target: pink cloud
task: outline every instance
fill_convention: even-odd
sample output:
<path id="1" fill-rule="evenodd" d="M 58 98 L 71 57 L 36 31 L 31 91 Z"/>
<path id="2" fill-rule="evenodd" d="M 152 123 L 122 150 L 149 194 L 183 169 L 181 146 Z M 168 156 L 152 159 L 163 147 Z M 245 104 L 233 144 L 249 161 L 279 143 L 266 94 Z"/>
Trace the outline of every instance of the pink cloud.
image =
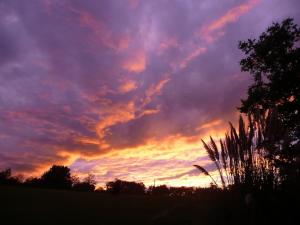
<path id="1" fill-rule="evenodd" d="M 202 39 L 209 43 L 211 43 L 215 41 L 226 33 L 225 28 L 227 26 L 232 23 L 236 22 L 240 17 L 247 13 L 257 5 L 260 3 L 260 0 L 249 0 L 247 2 L 237 6 L 229 10 L 222 16 L 210 23 L 201 28 L 200 31 L 197 31 L 196 35 L 200 37 Z"/>
<path id="2" fill-rule="evenodd" d="M 192 51 L 182 60 L 180 64 L 180 68 L 182 69 L 186 68 L 188 64 L 196 58 L 203 54 L 207 51 L 207 48 L 203 47 L 199 47 Z"/>
<path id="3" fill-rule="evenodd" d="M 124 69 L 130 72 L 136 73 L 140 73 L 144 71 L 146 68 L 146 52 L 142 49 L 140 49 L 136 51 L 131 55 L 127 58 L 124 61 L 122 66 L 123 68 Z"/>

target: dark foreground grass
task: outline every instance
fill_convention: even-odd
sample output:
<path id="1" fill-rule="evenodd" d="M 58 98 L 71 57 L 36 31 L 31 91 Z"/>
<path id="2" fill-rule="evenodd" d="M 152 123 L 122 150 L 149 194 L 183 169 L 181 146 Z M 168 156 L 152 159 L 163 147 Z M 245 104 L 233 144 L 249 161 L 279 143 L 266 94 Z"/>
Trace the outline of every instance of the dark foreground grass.
<path id="1" fill-rule="evenodd" d="M 281 215 L 280 211 L 282 207 L 277 207 L 267 202 L 256 203 L 255 207 L 246 207 L 241 195 L 230 193 L 204 193 L 198 196 L 179 198 L 148 196 L 114 196 L 103 193 L 88 193 L 68 191 L 37 189 L 26 188 L 22 187 L 0 186 L 0 224 L 7 225 L 13 224 L 44 225 L 78 225 L 87 225 L 91 224 L 96 225 L 124 225 L 128 224 L 151 225 L 207 225 L 220 224 L 224 225 L 237 224 L 274 224 L 274 220 L 279 223 L 284 220 L 284 224 L 294 224 L 295 221 L 293 215 Z"/>

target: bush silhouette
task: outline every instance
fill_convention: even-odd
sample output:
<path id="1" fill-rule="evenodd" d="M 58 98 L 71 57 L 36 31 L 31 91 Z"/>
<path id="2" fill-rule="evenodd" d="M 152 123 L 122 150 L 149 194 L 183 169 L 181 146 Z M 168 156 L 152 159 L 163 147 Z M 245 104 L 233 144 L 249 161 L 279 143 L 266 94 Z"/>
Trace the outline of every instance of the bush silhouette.
<path id="1" fill-rule="evenodd" d="M 107 192 L 114 194 L 136 194 L 138 195 L 145 194 L 145 185 L 142 183 L 132 182 L 115 179 L 117 180 L 106 183 L 106 188 Z"/>
<path id="2" fill-rule="evenodd" d="M 284 179 L 281 175 L 280 170 L 276 163 L 279 159 L 277 156 L 285 147 L 289 142 L 289 140 L 286 135 L 286 131 L 279 118 L 276 110 L 271 110 L 265 115 L 249 116 L 247 122 L 248 126 L 247 128 L 242 117 L 240 117 L 239 126 L 237 129 L 230 123 L 230 131 L 224 135 L 226 137 L 217 144 L 211 136 L 210 143 L 203 142 L 204 147 L 207 152 L 209 157 L 215 164 L 220 176 L 223 188 L 228 185 L 243 186 L 242 188 L 262 190 L 275 190 Z M 210 175 L 202 166 L 194 165 L 206 175 Z"/>
<path id="3" fill-rule="evenodd" d="M 41 184 L 43 187 L 59 189 L 71 189 L 72 185 L 72 182 L 70 170 L 68 167 L 62 166 L 53 165 L 50 169 L 43 174 L 41 178 Z"/>
<path id="4" fill-rule="evenodd" d="M 96 183 L 95 179 L 93 175 L 88 175 L 81 183 L 79 180 L 73 183 L 72 189 L 78 191 L 94 191 L 96 187 Z"/>
<path id="5" fill-rule="evenodd" d="M 21 177 L 16 176 L 12 176 L 11 171 L 11 169 L 9 168 L 7 169 L 6 169 L 2 171 L 0 171 L 0 184 L 5 185 L 20 185 L 22 184 Z"/>

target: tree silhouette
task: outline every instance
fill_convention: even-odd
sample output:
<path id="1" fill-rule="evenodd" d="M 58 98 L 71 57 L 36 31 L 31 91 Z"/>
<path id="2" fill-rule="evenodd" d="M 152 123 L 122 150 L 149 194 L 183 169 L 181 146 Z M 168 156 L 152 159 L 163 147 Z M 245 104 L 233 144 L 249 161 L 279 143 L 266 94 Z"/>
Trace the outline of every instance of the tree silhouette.
<path id="1" fill-rule="evenodd" d="M 145 194 L 145 185 L 142 183 L 132 182 L 115 179 L 117 180 L 106 183 L 106 188 L 107 192 L 114 194 L 136 194 L 140 195 L 141 194 Z"/>
<path id="2" fill-rule="evenodd" d="M 70 189 L 72 185 L 72 182 L 70 170 L 68 167 L 62 166 L 53 165 L 50 169 L 43 174 L 41 178 L 41 182 L 42 186 L 49 188 L 62 189 Z"/>
<path id="3" fill-rule="evenodd" d="M 300 85 L 300 50 L 299 46 L 300 36 L 300 28 L 295 24 L 291 18 L 287 18 L 281 23 L 274 23 L 264 32 L 260 36 L 258 40 L 254 39 L 239 42 L 239 48 L 245 53 L 246 57 L 240 61 L 241 70 L 245 72 L 250 72 L 254 79 L 254 83 L 248 88 L 248 97 L 242 101 L 242 106 L 239 108 L 242 113 L 253 113 L 259 110 L 265 111 L 272 108 L 277 107 L 280 117 L 284 124 L 292 130 L 293 134 L 299 138 L 300 132 Z"/>
<path id="4" fill-rule="evenodd" d="M 157 186 L 150 186 L 148 192 L 149 194 L 154 195 L 163 195 L 168 196 L 170 193 L 170 189 L 165 185 L 161 185 Z"/>
<path id="5" fill-rule="evenodd" d="M 17 176 L 12 176 L 11 169 L 9 168 L 7 169 L 6 169 L 2 171 L 0 171 L 0 184 L 9 185 L 18 185 L 22 184 L 22 177 L 21 175 Z"/>
<path id="6" fill-rule="evenodd" d="M 80 191 L 94 191 L 96 186 L 95 187 L 96 183 L 95 178 L 93 175 L 89 174 L 86 178 L 85 177 L 81 183 L 79 180 L 80 179 L 74 179 L 76 180 L 75 182 L 73 177 L 73 190 Z"/>
<path id="7" fill-rule="evenodd" d="M 0 184 L 6 184 L 10 178 L 11 176 L 11 169 L 5 169 L 7 170 L 0 171 Z"/>
<path id="8" fill-rule="evenodd" d="M 40 177 L 29 177 L 24 182 L 23 175 L 15 176 L 11 176 L 11 169 L 7 169 L 0 172 L 0 184 L 9 185 L 22 185 L 26 187 L 43 188 L 66 189 L 74 190 L 79 191 L 94 191 L 96 187 L 96 183 L 94 175 L 90 174 L 81 181 L 76 175 L 72 176 L 69 167 L 61 166 L 54 165 Z"/>
<path id="9" fill-rule="evenodd" d="M 255 114 L 258 112 L 264 113 L 268 110 L 276 107 L 279 119 L 287 129 L 287 134 L 291 138 L 281 151 L 277 151 L 276 160 L 277 166 L 280 167 L 281 174 L 285 181 L 292 184 L 292 186 L 296 184 L 295 181 L 300 180 L 300 167 L 299 163 L 300 153 L 300 77 L 300 29 L 298 25 L 293 23 L 293 19 L 289 18 L 279 23 L 274 23 L 264 32 L 260 36 L 258 40 L 256 39 L 240 42 L 238 47 L 245 53 L 246 57 L 240 61 L 242 71 L 246 72 L 250 72 L 254 79 L 254 83 L 248 88 L 248 97 L 242 101 L 241 107 L 239 108 L 241 112 L 249 114 Z"/>

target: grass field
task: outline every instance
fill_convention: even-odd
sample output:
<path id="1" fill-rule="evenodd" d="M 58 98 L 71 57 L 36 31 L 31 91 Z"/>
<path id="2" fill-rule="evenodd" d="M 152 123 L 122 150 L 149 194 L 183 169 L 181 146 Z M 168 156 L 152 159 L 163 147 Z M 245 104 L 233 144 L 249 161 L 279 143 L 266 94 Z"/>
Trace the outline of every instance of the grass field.
<path id="1" fill-rule="evenodd" d="M 255 220 L 259 217 L 262 224 L 268 224 L 269 216 L 264 211 L 264 217 L 257 215 L 259 212 L 252 211 L 246 208 L 239 196 L 221 193 L 205 194 L 195 197 L 176 198 L 148 196 L 114 196 L 103 193 L 88 193 L 68 191 L 37 189 L 33 189 L 18 187 L 0 186 L 0 199 L 1 203 L 0 214 L 0 225 L 18 224 L 61 225 L 67 224 L 74 225 L 90 225 L 88 224 L 115 225 L 137 224 L 146 225 L 171 225 L 222 224 L 226 225 L 233 224 L 257 224 Z"/>

